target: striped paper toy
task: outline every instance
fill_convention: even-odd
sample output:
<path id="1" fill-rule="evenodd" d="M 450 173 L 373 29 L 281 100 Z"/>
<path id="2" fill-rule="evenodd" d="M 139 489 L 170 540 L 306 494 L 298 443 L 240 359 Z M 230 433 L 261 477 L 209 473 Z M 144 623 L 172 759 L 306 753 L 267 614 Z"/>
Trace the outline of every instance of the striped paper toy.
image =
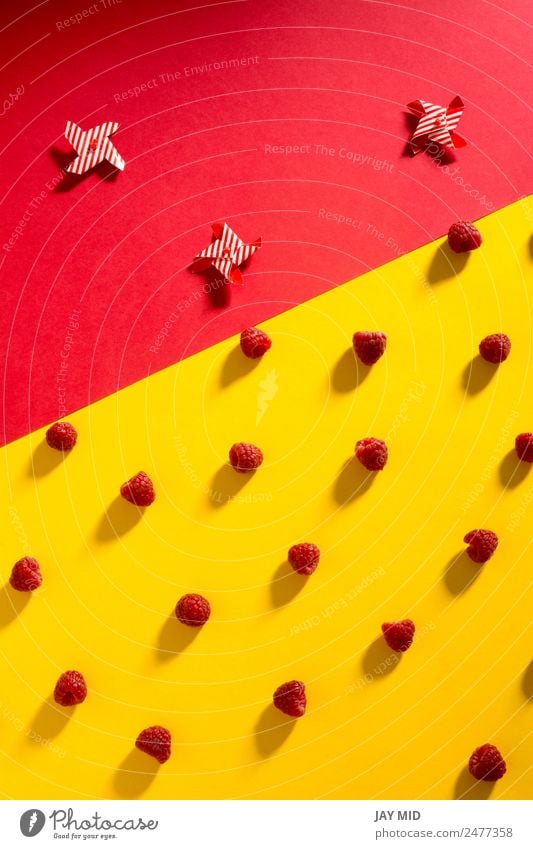
<path id="1" fill-rule="evenodd" d="M 106 160 L 119 170 L 124 170 L 125 162 L 109 138 L 119 129 L 119 122 L 106 122 L 87 131 L 83 131 L 78 125 L 71 121 L 67 121 L 65 132 L 65 136 L 79 155 L 64 169 L 69 173 L 80 175 Z"/>
<path id="2" fill-rule="evenodd" d="M 434 142 L 444 147 L 452 147 L 456 148 L 465 146 L 466 142 L 462 137 L 456 134 L 455 130 L 464 111 L 464 103 L 458 95 L 452 100 L 447 108 L 422 100 L 417 100 L 410 103 L 406 106 L 419 117 L 418 123 L 410 140 L 410 147 L 413 154 L 419 153 L 429 141 Z"/>
<path id="3" fill-rule="evenodd" d="M 245 244 L 227 224 L 216 223 L 212 225 L 213 231 L 213 240 L 207 248 L 197 254 L 191 268 L 192 272 L 201 272 L 213 267 L 219 271 L 227 282 L 239 285 L 243 285 L 243 277 L 238 267 L 261 247 L 261 237 L 249 244 Z"/>

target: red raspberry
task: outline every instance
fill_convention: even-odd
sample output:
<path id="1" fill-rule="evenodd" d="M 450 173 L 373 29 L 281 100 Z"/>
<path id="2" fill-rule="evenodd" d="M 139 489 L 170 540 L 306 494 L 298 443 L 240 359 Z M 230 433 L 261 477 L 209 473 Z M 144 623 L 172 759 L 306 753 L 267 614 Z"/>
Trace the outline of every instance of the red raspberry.
<path id="1" fill-rule="evenodd" d="M 22 592 L 29 592 L 38 588 L 42 583 L 42 577 L 38 563 L 34 558 L 28 557 L 23 557 L 14 564 L 10 578 L 10 583 L 13 588 Z"/>
<path id="2" fill-rule="evenodd" d="M 503 777 L 506 772 L 506 764 L 499 750 L 493 745 L 487 743 L 475 749 L 469 760 L 469 771 L 476 780 L 495 781 Z"/>
<path id="3" fill-rule="evenodd" d="M 276 708 L 288 715 L 294 717 L 301 717 L 305 713 L 307 701 L 305 691 L 305 685 L 299 681 L 293 680 L 280 685 L 273 694 L 273 702 Z"/>
<path id="4" fill-rule="evenodd" d="M 497 333 L 485 337 L 479 344 L 479 351 L 481 356 L 487 361 L 494 364 L 500 363 L 506 360 L 509 355 L 511 348 L 511 342 L 508 336 L 501 333 Z"/>
<path id="5" fill-rule="evenodd" d="M 255 470 L 263 463 L 263 455 L 261 450 L 255 445 L 247 443 L 236 443 L 231 448 L 229 454 L 229 459 L 232 466 L 236 471 L 243 473 Z"/>
<path id="6" fill-rule="evenodd" d="M 529 432 L 519 434 L 516 438 L 515 443 L 516 452 L 520 460 L 530 463 L 533 463 L 533 433 Z"/>
<path id="7" fill-rule="evenodd" d="M 171 734 L 167 729 L 161 726 L 152 726 L 141 731 L 136 740 L 135 746 L 141 751 L 153 757 L 161 764 L 166 762 L 171 757 Z"/>
<path id="8" fill-rule="evenodd" d="M 320 556 L 320 551 L 318 547 L 311 543 L 300 543 L 292 546 L 288 552 L 288 560 L 292 568 L 301 575 L 311 575 L 317 568 Z"/>
<path id="9" fill-rule="evenodd" d="M 471 560 L 476 563 L 484 563 L 490 559 L 495 552 L 498 545 L 498 537 L 494 532 L 484 529 L 475 529 L 466 534 L 463 541 L 468 544 L 467 553 Z"/>
<path id="10" fill-rule="evenodd" d="M 65 707 L 82 703 L 85 699 L 87 695 L 87 687 L 83 675 L 77 671 L 72 670 L 64 672 L 59 678 L 54 689 L 54 698 L 56 702 Z"/>
<path id="11" fill-rule="evenodd" d="M 386 464 L 388 456 L 388 450 L 384 441 L 375 438 L 369 437 L 360 440 L 356 443 L 355 452 L 357 458 L 365 468 L 371 471 L 378 471 L 383 469 Z"/>
<path id="12" fill-rule="evenodd" d="M 208 600 L 198 594 L 186 594 L 178 600 L 175 611 L 176 616 L 181 623 L 187 625 L 194 627 L 202 626 L 209 618 L 211 610 Z"/>
<path id="13" fill-rule="evenodd" d="M 381 628 L 386 642 L 390 648 L 397 652 L 405 652 L 412 644 L 415 631 L 415 626 L 412 620 L 407 619 L 391 623 L 387 622 L 382 624 Z"/>
<path id="14" fill-rule="evenodd" d="M 121 496 L 130 502 L 138 506 L 147 506 L 153 503 L 155 499 L 155 493 L 152 482 L 145 472 L 141 471 L 122 485 L 120 489 Z"/>
<path id="15" fill-rule="evenodd" d="M 67 422 L 57 422 L 48 429 L 46 433 L 46 441 L 49 446 L 57 450 L 64 451 L 72 449 L 75 445 L 77 440 L 77 432 L 73 426 Z"/>
<path id="16" fill-rule="evenodd" d="M 448 234 L 448 241 L 451 248 L 454 252 L 459 253 L 467 252 L 478 248 L 482 242 L 482 238 L 480 233 L 472 222 L 459 221 L 451 225 Z"/>
<path id="17" fill-rule="evenodd" d="M 262 357 L 265 352 L 270 349 L 272 342 L 268 335 L 260 329 L 255 327 L 251 327 L 242 331 L 240 338 L 240 345 L 243 352 L 247 357 L 254 359 Z"/>
<path id="18" fill-rule="evenodd" d="M 359 331 L 354 334 L 353 339 L 353 345 L 355 352 L 364 365 L 372 365 L 378 361 L 386 350 L 387 338 L 385 334 L 381 332 Z"/>

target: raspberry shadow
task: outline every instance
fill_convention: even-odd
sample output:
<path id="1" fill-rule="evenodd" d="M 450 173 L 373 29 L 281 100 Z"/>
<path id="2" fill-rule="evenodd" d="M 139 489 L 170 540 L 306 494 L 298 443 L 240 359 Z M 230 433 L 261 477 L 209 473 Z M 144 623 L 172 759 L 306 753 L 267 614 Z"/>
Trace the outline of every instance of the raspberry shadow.
<path id="1" fill-rule="evenodd" d="M 76 710 L 76 706 L 64 707 L 55 702 L 53 694 L 51 694 L 42 704 L 30 724 L 30 728 L 35 733 L 29 738 L 40 743 L 44 740 L 48 740 L 57 736 L 68 723 Z"/>
<path id="2" fill-rule="evenodd" d="M 103 515 L 96 530 L 96 536 L 100 541 L 109 542 L 121 537 L 136 526 L 142 518 L 146 508 L 137 506 L 126 501 L 122 496 L 118 495 L 109 506 Z"/>
<path id="3" fill-rule="evenodd" d="M 502 460 L 499 471 L 500 482 L 504 488 L 514 488 L 524 481 L 528 474 L 533 464 L 525 462 L 519 459 L 515 450 L 511 449 Z"/>
<path id="4" fill-rule="evenodd" d="M 270 585 L 272 604 L 276 607 L 282 607 L 288 604 L 299 594 L 306 584 L 311 575 L 305 575 L 299 574 L 294 571 L 286 559 L 280 565 L 274 574 Z"/>
<path id="5" fill-rule="evenodd" d="M 177 618 L 174 609 L 166 619 L 159 633 L 157 647 L 156 645 L 157 659 L 162 662 L 168 661 L 182 653 L 191 645 L 202 629 L 202 627 L 194 627 L 182 624 Z"/>
<path id="6" fill-rule="evenodd" d="M 44 439 L 37 446 L 30 459 L 28 466 L 28 477 L 32 480 L 38 477 L 44 477 L 63 463 L 72 451 L 59 451 L 50 447 Z"/>
<path id="7" fill-rule="evenodd" d="M 446 566 L 444 572 L 444 582 L 449 592 L 454 595 L 460 595 L 466 591 L 481 574 L 483 568 L 483 564 L 475 564 L 464 549 L 453 556 Z"/>
<path id="8" fill-rule="evenodd" d="M 342 467 L 334 485 L 333 494 L 335 499 L 340 506 L 344 506 L 357 498 L 361 497 L 372 485 L 376 477 L 381 472 L 371 472 L 364 468 L 357 458 L 353 456 L 346 461 Z"/>
<path id="9" fill-rule="evenodd" d="M 348 348 L 342 355 L 335 365 L 331 375 L 331 382 L 333 387 L 336 392 L 341 393 L 349 392 L 355 390 L 366 378 L 369 374 L 372 367 L 362 363 L 356 356 L 353 348 Z"/>
<path id="10" fill-rule="evenodd" d="M 0 591 L 0 628 L 5 627 L 18 618 L 30 600 L 33 592 L 21 592 L 14 589 L 7 583 Z"/>
<path id="11" fill-rule="evenodd" d="M 475 779 L 470 773 L 468 767 L 464 767 L 457 779 L 454 790 L 454 799 L 461 800 L 479 800 L 488 799 L 491 795 L 494 789 L 495 782 L 480 780 Z"/>
<path id="12" fill-rule="evenodd" d="M 379 636 L 370 644 L 363 655 L 361 664 L 365 677 L 365 681 L 371 681 L 375 679 L 381 678 L 391 673 L 400 663 L 403 656 L 401 653 L 393 651 L 387 644 L 383 636 Z"/>
<path id="13" fill-rule="evenodd" d="M 115 792 L 123 799 L 133 799 L 137 798 L 147 791 L 157 775 L 161 766 L 157 760 L 135 748 L 125 758 L 115 772 L 113 781 Z"/>
<path id="14" fill-rule="evenodd" d="M 462 383 L 465 390 L 469 395 L 476 395 L 488 386 L 497 371 L 498 366 L 487 362 L 478 353 L 465 367 L 462 377 Z"/>
<path id="15" fill-rule="evenodd" d="M 427 272 L 427 278 L 430 284 L 440 283 L 456 277 L 465 267 L 470 255 L 468 252 L 458 254 L 453 251 L 446 241 L 436 251 Z"/>
<path id="16" fill-rule="evenodd" d="M 220 386 L 227 387 L 237 380 L 249 374 L 258 366 L 261 361 L 261 357 L 253 359 L 245 356 L 240 347 L 236 345 L 229 353 L 223 364 L 220 375 Z"/>
<path id="17" fill-rule="evenodd" d="M 220 507 L 238 498 L 239 493 L 255 474 L 256 470 L 252 470 L 247 472 L 239 472 L 232 468 L 231 464 L 227 463 L 218 469 L 213 478 L 209 489 L 208 496 L 211 503 L 214 507 Z"/>

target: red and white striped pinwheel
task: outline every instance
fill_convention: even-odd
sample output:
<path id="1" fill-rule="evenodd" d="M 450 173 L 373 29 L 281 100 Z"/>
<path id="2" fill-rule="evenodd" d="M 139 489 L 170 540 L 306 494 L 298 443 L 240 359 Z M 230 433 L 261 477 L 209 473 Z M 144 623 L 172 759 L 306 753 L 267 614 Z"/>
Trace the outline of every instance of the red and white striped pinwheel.
<path id="1" fill-rule="evenodd" d="M 192 272 L 201 272 L 213 267 L 219 271 L 227 282 L 239 285 L 243 285 L 243 278 L 239 268 L 242 263 L 255 253 L 257 249 L 261 247 L 261 237 L 249 244 L 245 244 L 226 223 L 216 223 L 212 225 L 213 234 L 212 241 L 208 247 L 196 255 L 191 268 Z"/>
<path id="2" fill-rule="evenodd" d="M 105 160 L 118 169 L 123 171 L 125 163 L 115 148 L 109 137 L 116 132 L 120 124 L 116 122 L 107 122 L 84 132 L 78 125 L 71 121 L 67 121 L 65 132 L 65 136 L 75 149 L 78 155 L 65 169 L 69 173 L 81 175 Z"/>
<path id="3" fill-rule="evenodd" d="M 424 149 L 429 142 L 434 142 L 444 147 L 460 148 L 466 145 L 466 141 L 460 136 L 455 131 L 464 110 L 464 103 L 458 95 L 452 100 L 447 108 L 421 100 L 412 101 L 406 106 L 420 118 L 409 143 L 412 153 L 416 155 Z"/>

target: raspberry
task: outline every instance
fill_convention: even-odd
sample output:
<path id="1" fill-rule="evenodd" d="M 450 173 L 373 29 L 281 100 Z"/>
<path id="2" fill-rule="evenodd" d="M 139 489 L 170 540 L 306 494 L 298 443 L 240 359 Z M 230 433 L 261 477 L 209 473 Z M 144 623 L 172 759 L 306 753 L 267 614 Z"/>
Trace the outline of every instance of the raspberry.
<path id="1" fill-rule="evenodd" d="M 529 432 L 519 434 L 516 438 L 515 443 L 516 452 L 520 460 L 530 463 L 533 463 L 533 433 Z"/>
<path id="2" fill-rule="evenodd" d="M 506 772 L 506 764 L 499 750 L 493 745 L 487 743 L 475 749 L 469 760 L 469 771 L 476 780 L 495 781 L 503 777 Z"/>
<path id="3" fill-rule="evenodd" d="M 472 222 L 459 221 L 451 225 L 448 234 L 448 241 L 451 248 L 454 252 L 459 253 L 467 252 L 478 248 L 482 242 L 482 238 L 480 233 Z"/>
<path id="4" fill-rule="evenodd" d="M 375 438 L 369 437 L 360 440 L 356 443 L 355 452 L 357 458 L 365 468 L 371 471 L 378 471 L 383 469 L 387 461 L 388 455 L 388 450 L 384 441 Z"/>
<path id="5" fill-rule="evenodd" d="M 301 717 L 305 712 L 307 702 L 305 692 L 305 685 L 299 681 L 293 680 L 280 685 L 273 694 L 273 702 L 276 708 L 288 715 L 294 717 Z"/>
<path id="6" fill-rule="evenodd" d="M 263 455 L 261 450 L 255 445 L 247 443 L 236 443 L 231 448 L 229 454 L 229 459 L 232 466 L 236 471 L 243 473 L 255 470 L 263 463 Z"/>
<path id="7" fill-rule="evenodd" d="M 57 422 L 48 429 L 46 433 L 46 441 L 49 446 L 57 450 L 62 451 L 70 450 L 75 446 L 77 439 L 77 432 L 73 426 L 67 422 Z"/>
<path id="8" fill-rule="evenodd" d="M 10 584 L 16 590 L 23 592 L 29 592 L 38 588 L 42 583 L 42 577 L 38 563 L 34 558 L 28 557 L 23 557 L 14 564 L 10 578 Z"/>
<path id="9" fill-rule="evenodd" d="M 467 553 L 471 560 L 476 563 L 484 563 L 490 559 L 496 550 L 498 543 L 498 537 L 494 532 L 484 529 L 475 529 L 466 534 L 463 541 L 468 544 Z"/>
<path id="10" fill-rule="evenodd" d="M 320 551 L 318 547 L 311 543 L 300 543 L 292 546 L 288 552 L 288 560 L 292 568 L 301 575 L 311 575 L 317 568 L 320 556 Z"/>
<path id="11" fill-rule="evenodd" d="M 511 342 L 508 336 L 501 333 L 497 333 L 485 337 L 479 344 L 479 351 L 481 356 L 487 361 L 494 364 L 500 363 L 506 360 L 509 355 L 511 348 Z"/>
<path id="12" fill-rule="evenodd" d="M 381 628 L 386 642 L 390 648 L 397 652 L 405 652 L 412 644 L 415 631 L 415 626 L 412 620 L 407 619 L 391 623 L 387 622 L 382 624 Z"/>
<path id="13" fill-rule="evenodd" d="M 63 673 L 57 681 L 54 691 L 54 698 L 56 702 L 65 707 L 82 703 L 85 699 L 87 695 L 87 687 L 83 675 L 77 671 L 71 670 Z"/>
<path id="14" fill-rule="evenodd" d="M 121 496 L 130 502 L 138 506 L 146 506 L 152 504 L 155 499 L 155 493 L 152 482 L 145 472 L 141 471 L 122 485 L 120 489 Z"/>
<path id="15" fill-rule="evenodd" d="M 381 332 L 359 331 L 354 334 L 353 339 L 353 345 L 355 352 L 364 365 L 372 365 L 378 361 L 386 350 L 387 338 L 385 334 Z"/>
<path id="16" fill-rule="evenodd" d="M 242 331 L 240 338 L 240 345 L 243 352 L 247 357 L 254 359 L 262 357 L 265 352 L 270 349 L 272 342 L 268 335 L 263 331 L 255 327 L 251 327 Z"/>
<path id="17" fill-rule="evenodd" d="M 208 600 L 198 594 L 186 594 L 178 600 L 175 611 L 176 616 L 181 623 L 189 626 L 196 627 L 202 626 L 209 618 L 211 610 Z"/>
<path id="18" fill-rule="evenodd" d="M 171 734 L 167 729 L 161 726 L 152 726 L 141 731 L 136 740 L 135 746 L 141 751 L 153 757 L 161 764 L 166 762 L 171 757 Z"/>

